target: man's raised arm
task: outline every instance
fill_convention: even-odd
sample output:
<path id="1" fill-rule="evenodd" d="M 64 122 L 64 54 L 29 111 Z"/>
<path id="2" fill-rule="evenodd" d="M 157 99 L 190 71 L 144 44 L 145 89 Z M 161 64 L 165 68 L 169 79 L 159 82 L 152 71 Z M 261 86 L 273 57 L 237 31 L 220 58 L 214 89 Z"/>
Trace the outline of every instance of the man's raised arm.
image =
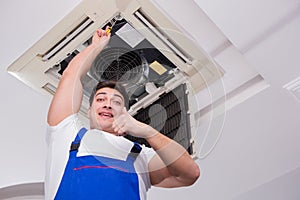
<path id="1" fill-rule="evenodd" d="M 105 30 L 98 29 L 94 34 L 92 40 L 92 44 L 90 45 L 72 59 L 68 66 L 63 73 L 56 92 L 53 98 L 50 106 L 48 112 L 48 117 L 47 121 L 50 126 L 54 126 L 70 115 L 79 112 L 80 107 L 82 102 L 83 94 L 83 89 L 81 81 L 81 78 L 87 73 L 96 57 L 108 43 L 110 38 L 110 34 Z"/>

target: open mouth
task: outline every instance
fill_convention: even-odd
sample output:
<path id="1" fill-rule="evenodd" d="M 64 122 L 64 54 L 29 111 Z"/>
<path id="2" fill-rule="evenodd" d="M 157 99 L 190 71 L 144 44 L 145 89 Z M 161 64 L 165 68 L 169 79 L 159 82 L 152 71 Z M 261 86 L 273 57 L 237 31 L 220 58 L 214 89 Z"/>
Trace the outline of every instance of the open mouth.
<path id="1" fill-rule="evenodd" d="M 113 118 L 113 114 L 112 113 L 102 112 L 98 114 L 100 115 L 100 116 L 109 118 Z"/>

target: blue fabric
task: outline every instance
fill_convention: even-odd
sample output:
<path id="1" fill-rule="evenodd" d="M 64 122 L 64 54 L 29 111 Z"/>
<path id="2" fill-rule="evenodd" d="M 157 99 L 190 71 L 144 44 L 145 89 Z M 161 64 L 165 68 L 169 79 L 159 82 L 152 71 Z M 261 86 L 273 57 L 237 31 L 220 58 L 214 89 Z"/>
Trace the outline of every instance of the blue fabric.
<path id="1" fill-rule="evenodd" d="M 140 200 L 138 177 L 135 170 L 134 165 L 135 158 L 141 150 L 139 144 L 135 143 L 131 151 L 128 155 L 126 161 L 99 156 L 86 156 L 76 157 L 78 149 L 70 151 L 69 158 L 63 177 L 55 197 L 56 200 L 76 200 L 74 199 L 83 200 L 100 200 L 104 199 L 115 200 Z M 81 139 L 87 131 L 85 128 L 82 128 L 77 135 L 72 144 L 80 144 Z"/>

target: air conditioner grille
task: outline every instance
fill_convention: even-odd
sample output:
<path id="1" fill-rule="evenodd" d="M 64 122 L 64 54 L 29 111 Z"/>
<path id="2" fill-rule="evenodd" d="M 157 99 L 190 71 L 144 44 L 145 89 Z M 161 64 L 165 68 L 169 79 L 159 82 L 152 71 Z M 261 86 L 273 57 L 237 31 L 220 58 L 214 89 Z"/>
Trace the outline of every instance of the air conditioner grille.
<path id="1" fill-rule="evenodd" d="M 191 142 L 191 134 L 189 113 L 188 102 L 188 98 L 186 92 L 186 84 L 182 84 L 173 90 L 167 93 L 164 93 L 159 99 L 149 106 L 144 109 L 139 110 L 133 117 L 138 120 L 150 125 L 163 134 L 172 139 L 176 141 L 180 144 L 191 154 L 193 153 Z M 147 146 L 150 146 L 145 139 L 143 139 L 127 135 L 126 137 L 130 140 L 138 142 Z"/>

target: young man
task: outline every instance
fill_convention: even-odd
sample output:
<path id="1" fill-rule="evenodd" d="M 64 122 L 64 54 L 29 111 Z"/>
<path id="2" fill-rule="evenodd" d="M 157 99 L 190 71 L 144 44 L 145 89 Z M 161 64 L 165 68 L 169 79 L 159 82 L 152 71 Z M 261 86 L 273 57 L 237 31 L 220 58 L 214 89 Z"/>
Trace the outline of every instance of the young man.
<path id="1" fill-rule="evenodd" d="M 90 121 L 90 130 L 85 129 L 79 119 L 78 114 L 83 96 L 81 78 L 86 74 L 95 58 L 107 44 L 110 38 L 110 33 L 99 29 L 94 33 L 91 44 L 71 61 L 62 76 L 48 112 L 48 131 L 47 136 L 48 150 L 46 170 L 45 189 L 46 199 L 111 199 L 126 199 L 130 200 L 141 199 L 146 199 L 146 192 L 152 185 L 169 188 L 191 185 L 197 180 L 200 174 L 199 168 L 183 147 L 148 125 L 135 120 L 127 111 L 125 107 L 128 102 L 127 94 L 122 86 L 112 81 L 99 83 L 94 90 L 90 100 L 90 107 L 88 113 Z M 122 137 L 127 133 L 140 138 L 145 138 L 152 148 L 142 147 Z"/>

